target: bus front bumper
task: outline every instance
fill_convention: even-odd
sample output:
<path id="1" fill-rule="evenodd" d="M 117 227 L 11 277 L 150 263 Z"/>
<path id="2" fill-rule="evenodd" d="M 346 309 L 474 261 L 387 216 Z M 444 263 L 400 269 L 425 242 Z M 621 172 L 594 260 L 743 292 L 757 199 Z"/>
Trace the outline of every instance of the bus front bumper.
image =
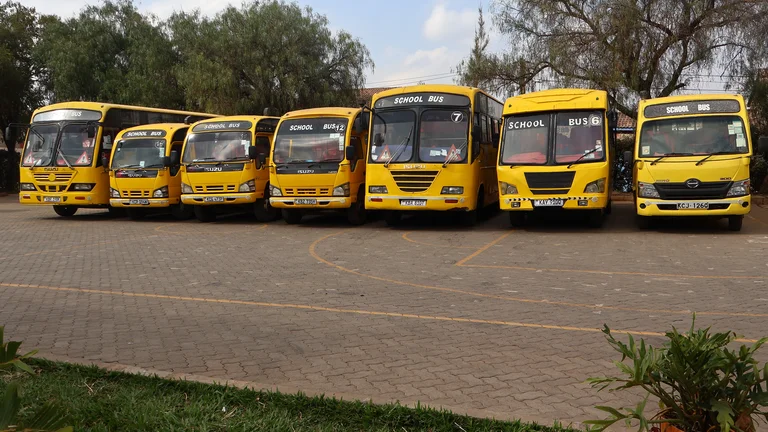
<path id="1" fill-rule="evenodd" d="M 238 193 L 216 194 L 182 194 L 181 199 L 182 203 L 188 205 L 230 205 L 251 204 L 255 203 L 258 199 L 263 198 L 263 193 L 253 192 L 251 193 Z"/>
<path id="2" fill-rule="evenodd" d="M 346 209 L 350 207 L 352 203 L 352 198 L 348 197 L 304 197 L 298 198 L 290 197 L 270 197 L 270 203 L 274 208 L 289 209 Z"/>
<path id="3" fill-rule="evenodd" d="M 560 195 L 558 196 L 515 197 L 509 196 L 502 196 L 500 199 L 500 206 L 501 210 L 510 211 L 532 211 L 535 209 L 548 209 L 579 210 L 593 210 L 606 209 L 608 202 L 608 198 L 606 195 L 596 196 L 566 196 Z"/>
<path id="4" fill-rule="evenodd" d="M 636 209 L 638 215 L 643 216 L 667 216 L 671 217 L 686 216 L 718 216 L 745 215 L 749 213 L 751 208 L 751 196 L 744 196 L 731 198 L 706 200 L 664 200 L 649 198 L 637 198 Z M 679 208 L 680 205 L 693 208 Z"/>
<path id="5" fill-rule="evenodd" d="M 19 194 L 19 200 L 20 204 L 31 205 L 64 205 L 69 206 L 92 207 L 106 206 L 109 201 L 103 201 L 94 194 L 89 192 L 72 192 L 50 193 L 44 193 L 37 191 L 21 191 Z"/>
<path id="6" fill-rule="evenodd" d="M 371 210 L 388 210 L 411 211 L 469 211 L 475 206 L 469 197 L 456 195 L 430 196 L 404 196 L 382 195 L 370 195 L 366 197 L 365 208 Z"/>
<path id="7" fill-rule="evenodd" d="M 171 199 L 167 198 L 155 199 L 139 198 L 135 199 L 117 198 L 112 198 L 110 201 L 110 206 L 114 207 L 135 208 L 166 208 L 172 205 L 178 204 L 179 199 Z"/>

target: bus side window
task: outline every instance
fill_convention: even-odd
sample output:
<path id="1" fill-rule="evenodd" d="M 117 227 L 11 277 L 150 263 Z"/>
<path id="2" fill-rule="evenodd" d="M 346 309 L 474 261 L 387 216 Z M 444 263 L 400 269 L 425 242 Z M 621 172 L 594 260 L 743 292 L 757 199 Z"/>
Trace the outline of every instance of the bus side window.
<path id="1" fill-rule="evenodd" d="M 111 152 L 115 137 L 119 133 L 119 129 L 104 127 L 102 130 L 102 137 L 100 145 L 99 155 L 101 155 L 97 158 L 96 165 L 97 167 L 102 166 L 102 158 L 105 156 L 111 163 Z"/>
<path id="2" fill-rule="evenodd" d="M 266 136 L 257 136 L 255 146 L 257 149 L 257 154 L 265 153 L 269 157 L 270 149 L 270 139 Z"/>
<path id="3" fill-rule="evenodd" d="M 484 144 L 488 144 L 491 142 L 490 135 L 489 119 L 486 114 L 482 114 L 481 120 L 482 134 L 482 143 Z"/>
<path id="4" fill-rule="evenodd" d="M 499 144 L 498 140 L 494 139 L 494 137 L 499 135 L 500 131 L 500 120 L 496 118 L 492 118 L 492 132 L 491 136 L 493 141 L 492 144 L 494 148 L 498 148 Z"/>
<path id="5" fill-rule="evenodd" d="M 181 142 L 173 142 L 171 147 L 171 151 L 177 151 L 180 156 L 181 154 L 183 143 Z M 175 177 L 178 173 L 180 169 L 180 164 L 176 164 L 178 165 L 171 166 L 170 169 L 170 175 Z"/>
<path id="6" fill-rule="evenodd" d="M 475 112 L 473 116 L 474 117 L 473 122 L 473 130 L 482 130 L 481 125 L 480 126 L 482 116 L 479 112 Z M 471 157 L 473 162 L 479 155 L 480 151 L 480 143 L 472 142 Z"/>

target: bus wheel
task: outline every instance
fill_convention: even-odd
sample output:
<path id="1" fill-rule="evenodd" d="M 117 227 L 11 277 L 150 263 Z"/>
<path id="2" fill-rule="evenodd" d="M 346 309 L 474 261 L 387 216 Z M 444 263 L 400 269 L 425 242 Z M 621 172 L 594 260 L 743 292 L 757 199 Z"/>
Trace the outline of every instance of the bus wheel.
<path id="1" fill-rule="evenodd" d="M 53 206 L 53 208 L 56 214 L 63 217 L 70 217 L 74 215 L 77 211 L 77 207 L 71 206 Z"/>
<path id="2" fill-rule="evenodd" d="M 460 214 L 460 222 L 463 226 L 468 227 L 472 227 L 477 223 L 480 212 L 482 212 L 484 208 L 484 193 L 482 188 L 479 188 L 475 209 L 473 210 L 464 212 Z"/>
<path id="3" fill-rule="evenodd" d="M 196 218 L 201 222 L 214 222 L 216 219 L 216 211 L 214 207 L 206 206 L 194 206 L 194 213 Z"/>
<path id="4" fill-rule="evenodd" d="M 264 198 L 257 200 L 254 205 L 254 212 L 256 219 L 260 222 L 270 222 L 280 218 L 281 212 L 277 209 L 271 206 L 269 199 L 269 184 L 267 184 L 265 188 L 264 194 Z"/>
<path id="5" fill-rule="evenodd" d="M 108 213 L 110 217 L 118 217 L 116 218 L 124 217 L 126 214 L 125 208 L 111 207 L 112 206 L 108 207 Z"/>
<path id="6" fill-rule="evenodd" d="M 145 212 L 141 209 L 128 208 L 126 210 L 128 218 L 132 220 L 139 220 L 144 218 L 145 214 Z"/>
<path id="7" fill-rule="evenodd" d="M 519 211 L 510 211 L 509 213 L 510 225 L 513 227 L 521 227 L 526 224 L 527 216 L 525 212 Z"/>
<path id="8" fill-rule="evenodd" d="M 179 204 L 170 206 L 170 210 L 171 214 L 175 219 L 180 220 L 185 220 L 189 219 L 194 216 L 194 211 L 188 206 L 180 202 Z"/>
<path id="9" fill-rule="evenodd" d="M 399 224 L 401 220 L 401 216 L 400 212 L 396 211 L 389 211 L 385 214 L 384 218 L 387 225 L 393 227 L 399 225 Z"/>
<path id="10" fill-rule="evenodd" d="M 743 223 L 744 216 L 738 215 L 740 216 L 729 216 L 728 219 L 728 229 L 731 231 L 740 231 L 742 227 Z"/>
<path id="11" fill-rule="evenodd" d="M 612 211 L 612 200 L 609 199 L 606 207 L 604 211 L 605 216 L 606 215 L 610 215 Z"/>
<path id="12" fill-rule="evenodd" d="M 602 210 L 592 210 L 588 216 L 588 225 L 593 228 L 598 228 L 602 227 L 605 219 L 605 215 Z"/>
<path id="13" fill-rule="evenodd" d="M 365 208 L 364 191 L 361 187 L 356 201 L 356 202 L 351 205 L 349 209 L 347 209 L 347 219 L 350 224 L 355 225 L 363 225 L 366 221 L 367 217 Z"/>
<path id="14" fill-rule="evenodd" d="M 286 223 L 292 225 L 300 223 L 303 217 L 301 210 L 282 209 L 282 217 Z"/>
<path id="15" fill-rule="evenodd" d="M 649 229 L 651 224 L 651 217 L 637 215 L 636 218 L 636 224 L 639 229 L 644 230 Z"/>

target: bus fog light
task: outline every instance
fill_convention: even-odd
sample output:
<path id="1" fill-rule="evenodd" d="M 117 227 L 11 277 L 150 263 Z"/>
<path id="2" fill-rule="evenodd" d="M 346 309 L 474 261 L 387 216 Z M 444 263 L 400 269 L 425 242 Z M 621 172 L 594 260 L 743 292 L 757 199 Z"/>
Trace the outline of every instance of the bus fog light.
<path id="1" fill-rule="evenodd" d="M 20 183 L 20 190 L 25 191 L 35 191 L 36 189 L 35 185 L 32 183 Z"/>
<path id="2" fill-rule="evenodd" d="M 464 188 L 461 186 L 444 186 L 441 191 L 441 194 L 456 195 L 460 195 L 464 193 Z"/>
<path id="3" fill-rule="evenodd" d="M 746 180 L 734 182 L 728 191 L 727 196 L 730 197 L 745 196 L 749 194 L 750 180 L 746 178 Z"/>
<path id="4" fill-rule="evenodd" d="M 387 194 L 388 192 L 387 187 L 385 186 L 369 186 L 369 193 L 376 194 Z"/>
<path id="5" fill-rule="evenodd" d="M 282 192 L 281 189 L 271 184 L 270 185 L 269 190 L 270 196 L 275 197 L 280 197 L 282 196 Z"/>
<path id="6" fill-rule="evenodd" d="M 239 187 L 239 192 L 255 192 L 256 189 L 255 184 L 255 180 L 250 180 L 241 184 Z"/>
<path id="7" fill-rule="evenodd" d="M 512 208 L 520 208 L 521 206 L 521 202 L 517 201 L 513 202 L 512 203 Z"/>
<path id="8" fill-rule="evenodd" d="M 74 183 L 70 186 L 70 190 L 75 191 L 88 191 L 92 190 L 95 185 L 96 184 L 86 183 Z"/>
<path id="9" fill-rule="evenodd" d="M 584 188 L 584 193 L 604 193 L 605 191 L 605 180 L 604 178 L 592 182 L 586 185 L 585 190 Z"/>
<path id="10" fill-rule="evenodd" d="M 189 194 L 193 193 L 193 191 L 190 185 L 183 183 L 181 183 L 181 192 L 185 194 Z"/>
<path id="11" fill-rule="evenodd" d="M 154 190 L 153 195 L 154 198 L 166 198 L 169 196 L 168 187 L 166 186 L 161 187 L 161 188 Z"/>
<path id="12" fill-rule="evenodd" d="M 514 195 L 518 194 L 518 190 L 516 186 L 505 182 L 499 182 L 500 188 L 502 195 Z"/>
<path id="13" fill-rule="evenodd" d="M 646 183 L 638 182 L 638 196 L 644 198 L 659 198 L 659 194 L 657 190 L 654 185 L 655 184 L 650 183 Z"/>
<path id="14" fill-rule="evenodd" d="M 588 206 L 588 200 L 578 200 L 578 206 Z"/>
<path id="15" fill-rule="evenodd" d="M 341 185 L 334 188 L 332 194 L 334 196 L 341 196 L 345 197 L 350 195 L 349 183 L 346 183 Z"/>

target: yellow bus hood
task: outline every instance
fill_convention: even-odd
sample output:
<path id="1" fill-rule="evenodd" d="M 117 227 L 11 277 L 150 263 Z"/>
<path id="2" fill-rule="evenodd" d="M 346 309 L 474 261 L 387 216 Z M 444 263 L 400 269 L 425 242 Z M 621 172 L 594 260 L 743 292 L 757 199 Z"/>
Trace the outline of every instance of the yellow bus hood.
<path id="1" fill-rule="evenodd" d="M 749 157 L 736 157 L 732 155 L 725 155 L 721 156 L 714 156 L 697 166 L 696 163 L 706 156 L 668 158 L 653 165 L 648 161 L 638 161 L 638 181 L 681 183 L 694 178 L 704 182 L 742 180 L 749 177 Z"/>

